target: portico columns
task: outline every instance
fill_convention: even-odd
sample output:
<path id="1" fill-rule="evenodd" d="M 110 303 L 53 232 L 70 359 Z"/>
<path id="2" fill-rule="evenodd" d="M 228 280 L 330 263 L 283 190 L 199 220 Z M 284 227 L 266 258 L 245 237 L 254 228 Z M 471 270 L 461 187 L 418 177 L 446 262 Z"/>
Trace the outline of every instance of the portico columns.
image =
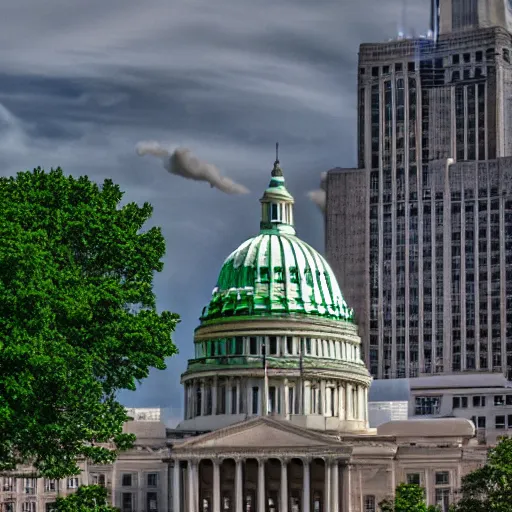
<path id="1" fill-rule="evenodd" d="M 213 512 L 221 512 L 221 506 L 220 485 L 220 459 L 213 459 Z"/>
<path id="2" fill-rule="evenodd" d="M 339 512 L 339 469 L 338 460 L 335 460 L 333 464 L 331 473 L 332 481 L 332 488 L 331 492 L 332 500 L 331 512 Z"/>
<path id="3" fill-rule="evenodd" d="M 311 501 L 310 492 L 310 463 L 309 459 L 303 459 L 303 500 L 302 508 L 303 512 L 310 512 L 310 505 Z"/>
<path id="4" fill-rule="evenodd" d="M 174 460 L 173 475 L 173 479 L 172 486 L 174 490 L 172 494 L 173 498 L 173 512 L 181 512 L 181 476 L 180 461 L 177 459 Z"/>
<path id="5" fill-rule="evenodd" d="M 324 489 L 324 512 L 331 512 L 331 461 L 327 458 L 325 461 L 325 468 Z"/>
<path id="6" fill-rule="evenodd" d="M 288 477 L 287 479 L 288 459 L 281 459 L 281 483 L 280 481 L 281 499 L 280 512 L 288 512 Z"/>
<path id="7" fill-rule="evenodd" d="M 188 494 L 189 504 L 189 508 L 188 512 L 198 512 L 198 500 L 199 496 L 198 481 L 198 463 L 189 459 L 188 464 L 188 486 L 189 490 Z"/>
<path id="8" fill-rule="evenodd" d="M 266 494 L 265 483 L 265 459 L 259 459 L 258 462 L 258 501 L 257 499 L 258 512 L 266 512 L 266 507 L 265 498 Z"/>
<path id="9" fill-rule="evenodd" d="M 347 464 L 344 468 L 343 473 L 343 512 L 352 512 L 351 493 L 351 465 Z"/>
<path id="10" fill-rule="evenodd" d="M 237 459 L 236 462 L 235 485 L 235 501 L 236 499 L 235 508 L 235 512 L 243 512 L 243 477 L 242 466 L 243 462 L 241 459 Z"/>

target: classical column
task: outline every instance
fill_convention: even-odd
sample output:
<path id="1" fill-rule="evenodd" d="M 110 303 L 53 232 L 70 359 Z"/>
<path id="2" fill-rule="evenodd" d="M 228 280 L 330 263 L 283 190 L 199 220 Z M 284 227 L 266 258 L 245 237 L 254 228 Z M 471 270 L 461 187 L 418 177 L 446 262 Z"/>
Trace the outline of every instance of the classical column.
<path id="1" fill-rule="evenodd" d="M 240 399 L 241 383 L 239 378 L 237 379 L 236 380 L 236 411 L 233 411 L 233 414 L 240 414 Z"/>
<path id="2" fill-rule="evenodd" d="M 181 512 L 181 477 L 180 462 L 178 459 L 174 459 L 173 476 L 173 481 L 172 486 L 173 490 L 172 494 L 173 498 L 173 512 Z"/>
<path id="3" fill-rule="evenodd" d="M 333 395 L 333 404 L 334 414 L 336 417 L 340 417 L 339 399 L 338 398 L 339 387 L 337 383 L 335 384 Z"/>
<path id="4" fill-rule="evenodd" d="M 187 468 L 188 484 L 188 512 L 198 512 L 198 462 L 190 460 L 188 460 Z"/>
<path id="5" fill-rule="evenodd" d="M 280 485 L 281 497 L 280 512 L 288 512 L 288 477 L 287 473 L 288 465 L 288 459 L 281 459 L 281 480 Z"/>
<path id="6" fill-rule="evenodd" d="M 346 420 L 345 403 L 346 403 L 344 399 L 345 392 L 345 388 L 343 385 L 339 385 L 338 388 L 338 400 L 339 414 L 340 420 Z"/>
<path id="7" fill-rule="evenodd" d="M 331 512 L 331 461 L 328 457 L 325 460 L 325 466 L 324 489 L 324 507 L 323 512 Z"/>
<path id="8" fill-rule="evenodd" d="M 351 467 L 348 463 L 344 468 L 343 473 L 343 512 L 352 512 L 352 499 L 351 501 L 352 488 Z"/>
<path id="9" fill-rule="evenodd" d="M 235 501 L 236 499 L 235 508 L 235 512 L 243 512 L 243 473 L 242 469 L 243 459 L 237 459 L 236 462 L 235 485 Z"/>
<path id="10" fill-rule="evenodd" d="M 221 504 L 220 483 L 220 465 L 221 461 L 218 459 L 213 459 L 213 512 L 221 512 Z"/>
<path id="11" fill-rule="evenodd" d="M 289 408 L 289 396 L 288 379 L 285 378 L 283 381 L 282 391 L 282 414 L 284 414 L 287 418 L 290 413 Z"/>
<path id="12" fill-rule="evenodd" d="M 233 381 L 231 377 L 227 379 L 226 387 L 227 385 L 226 394 L 226 406 L 225 410 L 226 414 L 234 414 L 234 410 L 233 412 L 231 408 L 232 402 L 232 383 Z"/>
<path id="13" fill-rule="evenodd" d="M 217 386 L 218 380 L 217 376 L 213 376 L 212 389 L 212 415 L 216 415 L 217 413 L 217 404 L 218 390 Z"/>
<path id="14" fill-rule="evenodd" d="M 346 389 L 346 396 L 345 403 L 346 419 L 348 420 L 352 420 L 353 418 L 353 414 L 352 385 L 348 383 L 347 382 Z"/>
<path id="15" fill-rule="evenodd" d="M 325 416 L 326 416 L 327 403 L 326 388 L 326 381 L 322 379 L 320 382 L 320 388 L 319 407 L 319 414 Z"/>
<path id="16" fill-rule="evenodd" d="M 266 512 L 266 505 L 265 500 L 266 502 L 265 477 L 265 459 L 259 459 L 258 462 L 258 501 L 257 499 L 258 512 Z"/>
<path id="17" fill-rule="evenodd" d="M 303 496 L 302 512 L 310 512 L 311 497 L 310 496 L 310 463 L 309 459 L 303 459 L 303 493 L 302 498 Z"/>
<path id="18" fill-rule="evenodd" d="M 360 421 L 364 421 L 365 412 L 364 401 L 364 387 L 361 385 L 358 386 L 359 407 L 359 413 L 358 418 Z"/>
<path id="19" fill-rule="evenodd" d="M 331 472 L 332 482 L 332 487 L 331 491 L 332 501 L 331 512 L 339 512 L 339 469 L 338 460 L 334 460 Z"/>

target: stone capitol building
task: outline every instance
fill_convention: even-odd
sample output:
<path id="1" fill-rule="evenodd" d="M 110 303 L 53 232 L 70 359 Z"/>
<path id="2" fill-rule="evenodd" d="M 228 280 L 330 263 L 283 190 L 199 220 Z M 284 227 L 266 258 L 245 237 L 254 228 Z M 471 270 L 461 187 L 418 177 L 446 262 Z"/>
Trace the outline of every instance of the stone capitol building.
<path id="1" fill-rule="evenodd" d="M 446 510 L 460 485 L 462 476 L 473 469 L 485 459 L 485 450 L 474 441 L 474 426 L 469 420 L 457 418 L 392 422 L 369 430 L 367 399 L 371 378 L 361 356 L 361 344 L 353 312 L 345 301 L 330 266 L 320 254 L 296 236 L 293 212 L 294 200 L 286 188 L 282 171 L 276 159 L 269 184 L 262 197 L 260 233 L 246 241 L 225 260 L 210 302 L 204 309 L 194 337 L 195 355 L 182 376 L 185 398 L 185 417 L 174 432 L 168 432 L 170 480 L 169 507 L 174 512 L 376 512 L 380 501 L 391 495 L 400 482 L 419 483 L 427 489 L 428 503 L 438 503 Z"/>
<path id="2" fill-rule="evenodd" d="M 3 476 L 0 491 L 0 512 L 50 512 L 56 496 L 73 492 L 80 485 L 96 483 L 107 486 L 109 501 L 123 512 L 376 512 L 380 501 L 391 496 L 400 482 L 418 483 L 425 488 L 428 504 L 439 503 L 444 511 L 455 498 L 463 476 L 484 462 L 487 447 L 477 444 L 473 422 L 460 418 L 394 421 L 370 430 L 368 422 L 368 389 L 372 379 L 361 357 L 361 343 L 353 312 L 345 301 L 330 266 L 319 253 L 296 236 L 293 211 L 294 199 L 287 190 L 281 167 L 276 159 L 269 184 L 262 197 L 260 232 L 229 255 L 222 267 L 209 304 L 204 309 L 194 336 L 195 353 L 182 376 L 185 404 L 184 420 L 174 429 L 166 429 L 162 422 L 149 417 L 135 417 L 124 428 L 137 435 L 136 445 L 110 466 L 91 466 L 84 462 L 82 475 L 58 482 L 34 478 L 29 468 L 20 468 L 15 476 Z"/>

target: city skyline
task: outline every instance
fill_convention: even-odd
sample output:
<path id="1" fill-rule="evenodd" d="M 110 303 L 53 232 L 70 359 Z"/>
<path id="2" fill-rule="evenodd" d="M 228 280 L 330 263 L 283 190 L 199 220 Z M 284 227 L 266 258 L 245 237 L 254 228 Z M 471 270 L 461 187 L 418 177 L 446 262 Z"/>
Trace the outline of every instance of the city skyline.
<path id="1" fill-rule="evenodd" d="M 361 44 L 359 55 L 358 126 L 358 168 L 333 170 L 327 177 L 327 256 L 333 264 L 343 289 L 356 310 L 366 349 L 365 361 L 376 378 L 403 378 L 429 374 L 474 371 L 494 371 L 506 374 L 512 370 L 512 317 L 508 314 L 512 282 L 507 267 L 512 257 L 510 242 L 511 178 L 511 129 L 511 12 L 505 2 L 440 0 L 439 5 L 440 37 L 428 40 L 418 38 Z M 354 199 L 354 190 L 364 198 L 365 213 Z"/>

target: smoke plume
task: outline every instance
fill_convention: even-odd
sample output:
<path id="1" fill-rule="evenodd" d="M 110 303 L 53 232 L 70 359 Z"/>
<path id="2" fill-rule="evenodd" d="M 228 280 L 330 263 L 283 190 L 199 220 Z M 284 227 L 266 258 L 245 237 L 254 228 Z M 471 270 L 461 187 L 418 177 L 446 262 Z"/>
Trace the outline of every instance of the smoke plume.
<path id="1" fill-rule="evenodd" d="M 326 185 L 327 173 L 323 172 L 321 175 L 320 189 L 314 190 L 308 192 L 308 197 L 318 206 L 322 213 L 325 213 L 326 207 Z"/>
<path id="2" fill-rule="evenodd" d="M 195 157 L 188 148 L 178 148 L 172 152 L 163 147 L 158 143 L 154 141 L 144 141 L 138 143 L 136 147 L 136 151 L 139 156 L 150 155 L 163 159 L 164 168 L 170 173 L 188 179 L 208 182 L 212 188 L 216 188 L 227 194 L 245 194 L 250 191 L 244 186 L 235 182 L 229 178 L 222 175 L 218 168 L 211 164 L 202 161 Z"/>

